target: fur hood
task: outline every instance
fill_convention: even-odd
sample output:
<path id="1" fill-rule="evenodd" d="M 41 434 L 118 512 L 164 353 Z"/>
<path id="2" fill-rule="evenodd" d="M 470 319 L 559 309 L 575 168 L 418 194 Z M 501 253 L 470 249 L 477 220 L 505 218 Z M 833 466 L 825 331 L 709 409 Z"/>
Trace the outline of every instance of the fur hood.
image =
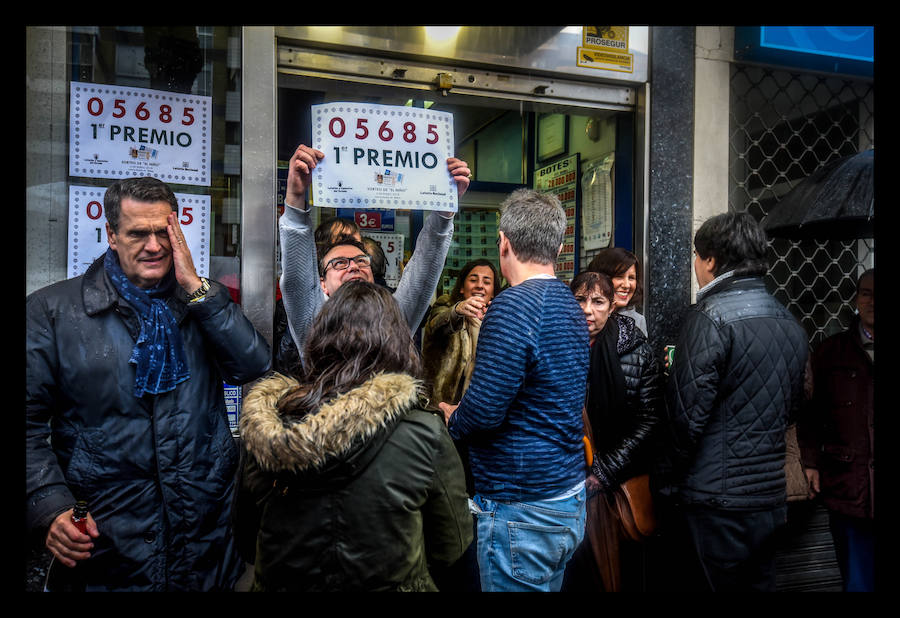
<path id="1" fill-rule="evenodd" d="M 247 450 L 257 461 L 262 469 L 271 472 L 302 472 L 321 468 L 329 461 L 343 458 L 357 447 L 366 443 L 381 430 L 389 426 L 418 404 L 421 382 L 407 375 L 394 373 L 377 374 L 361 385 L 327 402 L 315 413 L 308 414 L 299 421 L 286 420 L 279 415 L 277 405 L 282 396 L 299 386 L 295 379 L 276 373 L 255 385 L 246 397 L 240 419 L 241 436 Z"/>

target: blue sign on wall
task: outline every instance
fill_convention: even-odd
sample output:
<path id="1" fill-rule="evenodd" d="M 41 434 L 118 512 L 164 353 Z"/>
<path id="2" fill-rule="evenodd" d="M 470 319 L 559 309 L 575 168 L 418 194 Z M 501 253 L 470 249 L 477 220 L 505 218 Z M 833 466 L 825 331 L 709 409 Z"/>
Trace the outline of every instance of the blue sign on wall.
<path id="1" fill-rule="evenodd" d="M 867 76 L 873 76 L 874 56 L 874 26 L 756 26 L 756 27 L 735 27 L 735 59 L 813 70 Z"/>

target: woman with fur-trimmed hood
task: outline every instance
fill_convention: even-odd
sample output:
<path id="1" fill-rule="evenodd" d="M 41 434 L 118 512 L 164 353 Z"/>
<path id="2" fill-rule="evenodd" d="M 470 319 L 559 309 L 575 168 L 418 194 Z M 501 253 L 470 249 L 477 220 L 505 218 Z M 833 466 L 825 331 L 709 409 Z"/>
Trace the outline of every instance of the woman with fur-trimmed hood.
<path id="1" fill-rule="evenodd" d="M 255 386 L 245 400 L 239 425 L 246 450 L 236 517 L 237 534 L 247 560 L 255 563 L 254 590 L 343 591 L 437 590 L 429 569 L 443 568 L 457 561 L 473 539 L 462 466 L 442 418 L 421 408 L 421 362 L 402 314 L 388 291 L 365 281 L 346 282 L 324 305 L 313 326 L 305 347 L 306 370 L 298 379 L 276 374 Z"/>

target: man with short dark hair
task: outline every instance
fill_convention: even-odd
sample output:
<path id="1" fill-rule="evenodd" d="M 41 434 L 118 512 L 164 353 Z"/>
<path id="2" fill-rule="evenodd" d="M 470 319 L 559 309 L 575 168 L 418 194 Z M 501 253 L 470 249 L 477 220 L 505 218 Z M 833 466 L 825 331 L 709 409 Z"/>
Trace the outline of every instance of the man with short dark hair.
<path id="1" fill-rule="evenodd" d="M 511 286 L 493 299 L 481 326 L 470 385 L 457 407 L 441 402 L 451 437 L 467 443 L 476 493 L 473 500 L 477 532 L 477 554 L 482 591 L 559 591 L 565 567 L 584 535 L 585 513 L 584 464 L 582 407 L 584 403 L 589 359 L 588 331 L 582 311 L 568 287 L 555 277 L 555 264 L 563 242 L 566 226 L 566 214 L 555 196 L 522 189 L 515 192 L 502 204 L 499 231 L 499 258 L 501 270 Z"/>
<path id="2" fill-rule="evenodd" d="M 280 285 L 290 333 L 301 355 L 309 326 L 330 294 L 344 281 L 359 277 L 371 282 L 374 278 L 369 264 L 353 259 L 361 253 L 353 244 L 334 244 L 322 255 L 318 255 L 313 236 L 309 206 L 305 203 L 312 172 L 325 155 L 319 150 L 300 144 L 292 156 L 289 166 L 284 210 L 279 223 L 283 267 Z M 404 271 L 394 295 L 413 332 L 418 328 L 428 308 L 442 271 L 453 233 L 453 213 L 433 212 L 426 219 L 417 240 L 414 252 Z M 459 197 L 468 189 L 470 172 L 465 162 L 451 157 L 447 162 L 447 170 L 456 182 Z M 337 268 L 323 268 L 335 258 L 341 258 Z"/>
<path id="3" fill-rule="evenodd" d="M 829 513 L 829 523 L 845 591 L 874 591 L 875 580 L 874 547 L 875 542 L 874 513 L 875 466 L 874 457 L 874 268 L 860 275 L 853 301 L 857 313 L 848 329 L 831 336 L 821 343 L 812 356 L 813 384 L 812 398 L 797 426 L 801 458 L 812 495 L 820 496 Z"/>
<path id="4" fill-rule="evenodd" d="M 26 300 L 26 514 L 29 531 L 42 535 L 54 559 L 52 589 L 172 591 L 231 590 L 245 567 L 236 552 L 230 521 L 238 450 L 228 424 L 222 381 L 239 386 L 263 375 L 270 369 L 270 349 L 221 284 L 198 276 L 177 219 L 177 200 L 168 185 L 151 177 L 115 181 L 105 194 L 109 250 L 81 276 L 54 284 L 32 293 Z M 73 504 L 84 499 L 90 509 L 85 534 L 72 523 Z"/>
<path id="5" fill-rule="evenodd" d="M 671 561 L 661 575 L 678 590 L 737 591 L 774 589 L 774 532 L 786 521 L 785 436 L 789 415 L 799 410 L 803 395 L 803 381 L 807 352 L 807 336 L 798 322 L 765 288 L 767 238 L 750 214 L 728 212 L 706 220 L 695 235 L 695 275 L 700 286 L 696 304 L 689 308 L 676 347 L 668 385 L 668 429 L 661 427 L 663 457 L 653 479 L 665 506 Z"/>

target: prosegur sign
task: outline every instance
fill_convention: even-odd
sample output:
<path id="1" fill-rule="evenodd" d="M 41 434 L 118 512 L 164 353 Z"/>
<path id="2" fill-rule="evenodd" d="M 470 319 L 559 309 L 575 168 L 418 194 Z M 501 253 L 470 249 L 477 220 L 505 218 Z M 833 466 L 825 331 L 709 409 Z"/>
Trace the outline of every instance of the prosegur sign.
<path id="1" fill-rule="evenodd" d="M 458 211 L 458 197 L 456 185 L 447 169 L 446 160 L 454 155 L 453 114 L 420 108 L 348 102 L 338 102 L 311 106 L 313 146 L 326 155 L 313 172 L 312 202 L 319 207 L 366 209 L 372 208 Z"/>

